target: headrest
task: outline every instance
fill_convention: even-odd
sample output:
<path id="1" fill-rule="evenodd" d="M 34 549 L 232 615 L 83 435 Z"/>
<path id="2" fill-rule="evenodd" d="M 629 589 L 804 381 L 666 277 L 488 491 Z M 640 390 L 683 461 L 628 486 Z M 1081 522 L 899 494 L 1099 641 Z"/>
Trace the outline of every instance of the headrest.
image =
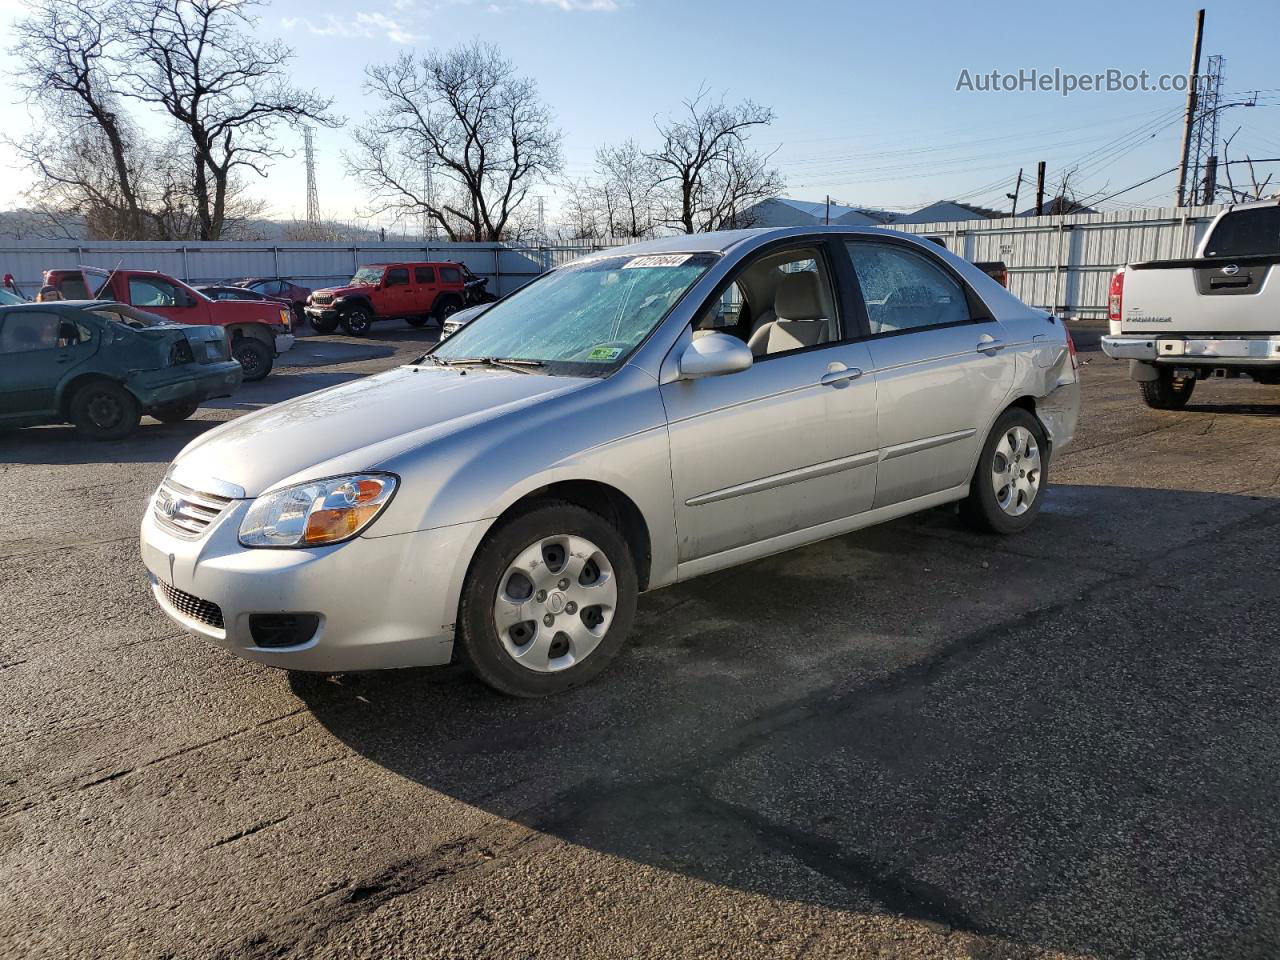
<path id="1" fill-rule="evenodd" d="M 774 311 L 779 320 L 809 320 L 824 319 L 824 310 L 818 294 L 818 274 L 813 271 L 802 271 L 783 274 L 775 292 Z"/>

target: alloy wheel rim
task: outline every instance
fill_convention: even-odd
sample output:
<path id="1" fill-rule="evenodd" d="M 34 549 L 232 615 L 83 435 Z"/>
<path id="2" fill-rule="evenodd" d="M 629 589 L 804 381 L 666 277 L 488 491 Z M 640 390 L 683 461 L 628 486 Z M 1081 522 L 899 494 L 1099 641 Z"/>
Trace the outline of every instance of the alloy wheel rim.
<path id="1" fill-rule="evenodd" d="M 604 552 L 592 542 L 580 536 L 560 534 L 539 539 L 525 548 L 511 562 L 499 581 L 493 607 L 494 625 L 505 652 L 522 667 L 538 673 L 551 673 L 570 668 L 590 655 L 604 639 L 613 620 L 617 604 L 617 586 L 613 568 Z"/>
<path id="2" fill-rule="evenodd" d="M 1030 430 L 1022 426 L 1015 426 L 1004 432 L 996 446 L 992 462 L 992 484 L 997 504 L 1005 514 L 1016 517 L 1025 514 L 1035 502 L 1040 488 L 1042 473 L 1042 464 L 1037 440 Z"/>
<path id="3" fill-rule="evenodd" d="M 243 349 L 237 352 L 236 358 L 246 372 L 251 373 L 257 369 L 258 365 L 258 357 L 256 352 L 251 349 Z"/>

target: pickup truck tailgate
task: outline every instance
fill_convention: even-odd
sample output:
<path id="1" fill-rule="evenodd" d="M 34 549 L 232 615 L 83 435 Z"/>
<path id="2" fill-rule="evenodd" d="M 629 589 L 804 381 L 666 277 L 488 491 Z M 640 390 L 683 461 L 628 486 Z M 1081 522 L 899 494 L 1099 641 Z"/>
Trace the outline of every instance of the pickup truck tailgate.
<path id="1" fill-rule="evenodd" d="M 1124 282 L 1121 333 L 1157 336 L 1168 333 L 1215 333 L 1252 334 L 1275 333 L 1280 322 L 1280 256 L 1243 256 L 1237 259 L 1203 258 L 1134 264 L 1127 268 Z"/>

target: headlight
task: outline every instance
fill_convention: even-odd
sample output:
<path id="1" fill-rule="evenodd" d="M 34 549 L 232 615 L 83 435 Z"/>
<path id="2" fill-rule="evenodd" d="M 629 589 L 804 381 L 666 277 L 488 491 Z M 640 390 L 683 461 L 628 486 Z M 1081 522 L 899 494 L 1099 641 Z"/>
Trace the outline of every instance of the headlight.
<path id="1" fill-rule="evenodd" d="M 251 547 L 304 547 L 338 543 L 356 536 L 371 523 L 390 501 L 398 484 L 398 478 L 390 474 L 358 474 L 314 481 L 273 491 L 258 497 L 245 516 L 239 531 L 239 543 Z"/>

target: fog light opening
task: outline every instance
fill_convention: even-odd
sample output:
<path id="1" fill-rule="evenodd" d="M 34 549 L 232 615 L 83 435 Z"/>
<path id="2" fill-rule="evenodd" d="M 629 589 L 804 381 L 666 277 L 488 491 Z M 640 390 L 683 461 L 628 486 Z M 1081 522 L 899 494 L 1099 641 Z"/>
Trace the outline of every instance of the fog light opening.
<path id="1" fill-rule="evenodd" d="M 249 618 L 249 630 L 255 646 L 262 648 L 279 648 L 297 646 L 307 643 L 314 637 L 319 625 L 319 616 L 315 614 L 252 614 Z"/>

